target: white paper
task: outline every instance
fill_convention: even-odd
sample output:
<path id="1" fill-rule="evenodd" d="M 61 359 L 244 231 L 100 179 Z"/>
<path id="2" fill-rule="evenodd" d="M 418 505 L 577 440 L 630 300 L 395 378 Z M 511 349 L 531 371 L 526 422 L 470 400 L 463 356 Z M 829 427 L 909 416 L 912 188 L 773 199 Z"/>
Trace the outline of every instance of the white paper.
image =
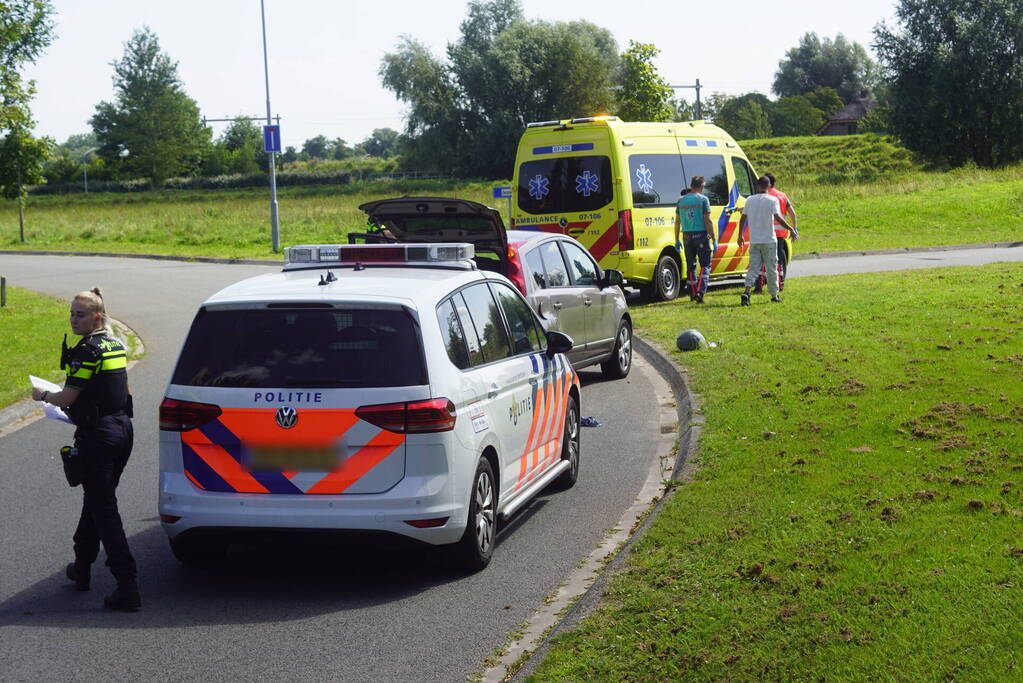
<path id="1" fill-rule="evenodd" d="M 44 403 L 44 411 L 45 417 L 70 424 L 74 424 L 62 409 L 54 405 L 48 403 Z M 43 391 L 47 391 L 53 393 L 59 392 L 63 389 L 58 385 L 32 375 L 28 376 L 33 387 Z"/>

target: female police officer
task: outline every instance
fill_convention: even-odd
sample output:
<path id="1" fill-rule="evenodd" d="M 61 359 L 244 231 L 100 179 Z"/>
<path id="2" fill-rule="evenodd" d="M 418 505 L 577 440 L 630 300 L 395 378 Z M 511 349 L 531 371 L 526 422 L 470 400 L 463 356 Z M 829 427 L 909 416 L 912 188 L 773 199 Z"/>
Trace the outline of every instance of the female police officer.
<path id="1" fill-rule="evenodd" d="M 64 408 L 76 426 L 75 443 L 78 450 L 78 471 L 84 492 L 82 513 L 74 538 L 75 561 L 67 566 L 66 574 L 82 592 L 90 588 L 91 565 L 97 557 L 101 540 L 106 553 L 108 565 L 117 582 L 117 589 L 104 599 L 105 608 L 137 612 L 141 604 L 136 578 L 136 564 L 130 552 L 117 505 L 115 490 L 132 448 L 131 398 L 128 392 L 125 347 L 112 334 L 108 326 L 101 291 L 96 288 L 76 294 L 70 308 L 71 331 L 83 338 L 69 351 L 65 345 L 60 364 L 67 373 L 64 389 L 54 393 L 33 389 L 33 398 Z"/>

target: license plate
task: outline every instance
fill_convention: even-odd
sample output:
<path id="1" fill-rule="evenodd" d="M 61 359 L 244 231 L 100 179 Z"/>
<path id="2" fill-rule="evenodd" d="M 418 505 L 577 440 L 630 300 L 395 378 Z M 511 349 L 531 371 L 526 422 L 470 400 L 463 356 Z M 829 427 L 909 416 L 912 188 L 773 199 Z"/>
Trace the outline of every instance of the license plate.
<path id="1" fill-rule="evenodd" d="M 323 447 L 255 447 L 250 450 L 248 461 L 249 469 L 255 471 L 288 472 L 293 471 L 334 471 L 341 465 L 340 448 L 325 446 Z"/>

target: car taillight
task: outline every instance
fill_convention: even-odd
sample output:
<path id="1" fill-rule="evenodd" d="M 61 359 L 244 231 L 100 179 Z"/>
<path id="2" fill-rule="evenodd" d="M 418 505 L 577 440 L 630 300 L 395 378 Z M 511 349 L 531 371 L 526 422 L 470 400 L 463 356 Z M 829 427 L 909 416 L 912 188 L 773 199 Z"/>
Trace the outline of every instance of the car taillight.
<path id="1" fill-rule="evenodd" d="M 159 406 L 159 430 L 183 432 L 194 429 L 220 416 L 222 411 L 218 405 L 185 401 L 169 398 L 165 398 Z"/>
<path id="2" fill-rule="evenodd" d="M 361 419 L 389 431 L 399 433 L 428 433 L 450 431 L 455 426 L 456 417 L 454 404 L 448 398 L 437 398 L 427 400 L 401 403 L 382 404 L 358 407 L 355 414 Z"/>
<path id="3" fill-rule="evenodd" d="M 617 227 L 618 229 L 618 247 L 619 251 L 626 251 L 634 249 L 633 229 L 631 217 L 631 210 L 626 209 L 619 212 Z"/>
<path id="4" fill-rule="evenodd" d="M 517 250 L 511 246 L 507 246 L 508 263 L 507 276 L 525 297 L 527 295 L 525 277 L 521 264 Z"/>

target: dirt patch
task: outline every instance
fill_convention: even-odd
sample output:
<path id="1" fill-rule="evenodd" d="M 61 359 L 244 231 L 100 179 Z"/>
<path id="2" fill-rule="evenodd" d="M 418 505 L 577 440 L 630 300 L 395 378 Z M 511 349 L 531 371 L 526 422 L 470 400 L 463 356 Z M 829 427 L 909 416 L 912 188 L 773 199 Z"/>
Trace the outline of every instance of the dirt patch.
<path id="1" fill-rule="evenodd" d="M 867 453 L 875 451 L 872 447 L 864 445 L 865 446 L 860 446 L 846 449 L 848 452 L 855 453 Z"/>

